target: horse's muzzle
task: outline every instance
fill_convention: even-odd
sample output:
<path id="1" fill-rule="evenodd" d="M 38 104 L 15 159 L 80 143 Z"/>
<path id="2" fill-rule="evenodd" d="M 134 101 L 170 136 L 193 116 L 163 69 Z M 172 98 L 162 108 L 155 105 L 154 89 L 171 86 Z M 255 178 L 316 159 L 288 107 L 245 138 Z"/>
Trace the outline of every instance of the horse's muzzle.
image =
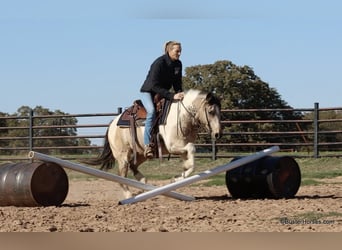
<path id="1" fill-rule="evenodd" d="M 212 136 L 213 139 L 216 140 L 220 139 L 222 137 L 222 133 L 221 132 L 219 133 L 213 133 Z"/>

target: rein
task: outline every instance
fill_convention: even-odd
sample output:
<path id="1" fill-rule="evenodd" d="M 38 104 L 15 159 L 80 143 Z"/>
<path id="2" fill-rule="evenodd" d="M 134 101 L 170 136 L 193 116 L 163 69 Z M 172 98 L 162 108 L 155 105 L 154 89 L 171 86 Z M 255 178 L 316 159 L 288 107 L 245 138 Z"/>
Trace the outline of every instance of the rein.
<path id="1" fill-rule="evenodd" d="M 184 109 L 197 124 L 194 125 L 198 125 L 199 128 L 200 126 L 200 122 L 196 122 L 196 114 L 192 112 L 185 106 L 182 100 L 178 102 L 177 111 L 177 137 L 179 134 L 179 130 L 184 137 L 185 134 L 182 128 L 180 118 L 180 107 L 182 106 Z M 207 114 L 207 110 L 205 107 L 205 112 L 207 123 L 211 130 L 209 120 Z"/>

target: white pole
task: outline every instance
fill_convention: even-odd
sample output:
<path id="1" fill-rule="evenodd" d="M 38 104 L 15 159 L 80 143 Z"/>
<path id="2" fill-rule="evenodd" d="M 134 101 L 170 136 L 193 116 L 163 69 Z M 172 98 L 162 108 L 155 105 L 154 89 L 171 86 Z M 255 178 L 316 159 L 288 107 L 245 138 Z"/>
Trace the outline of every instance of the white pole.
<path id="1" fill-rule="evenodd" d="M 193 183 L 200 180 L 207 178 L 225 171 L 229 171 L 236 168 L 240 166 L 259 159 L 272 153 L 279 151 L 280 148 L 278 146 L 274 146 L 249 156 L 243 157 L 224 165 L 215 168 L 210 170 L 207 170 L 198 174 L 176 182 L 151 190 L 128 199 L 122 200 L 118 203 L 123 204 L 129 204 L 145 200 L 152 197 L 162 194 Z"/>
<path id="2" fill-rule="evenodd" d="M 146 190 L 152 190 L 158 187 L 146 184 L 132 179 L 126 178 L 113 174 L 79 164 L 72 162 L 53 157 L 48 155 L 32 151 L 31 150 L 27 156 L 31 159 L 37 159 L 43 161 L 49 162 L 53 162 L 62 166 L 69 169 L 80 172 L 95 176 L 101 178 L 111 181 L 134 187 L 139 189 Z M 190 201 L 195 200 L 195 197 L 189 196 L 174 192 L 166 192 L 165 195 L 166 196 L 177 199 L 186 201 Z"/>

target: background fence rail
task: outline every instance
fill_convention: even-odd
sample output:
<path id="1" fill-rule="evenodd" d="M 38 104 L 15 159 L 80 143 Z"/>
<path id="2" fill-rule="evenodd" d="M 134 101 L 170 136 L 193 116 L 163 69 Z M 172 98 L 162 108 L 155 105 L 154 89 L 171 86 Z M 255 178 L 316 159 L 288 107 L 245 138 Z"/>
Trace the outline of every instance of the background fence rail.
<path id="1" fill-rule="evenodd" d="M 228 109 L 222 110 L 223 117 L 232 117 L 235 113 L 278 112 L 297 112 L 301 114 L 312 114 L 311 118 L 288 120 L 290 119 L 255 119 L 243 120 L 225 119 L 221 121 L 224 128 L 223 140 L 212 142 L 206 133 L 200 133 L 196 144 L 197 150 L 196 157 L 210 157 L 213 159 L 220 157 L 233 157 L 241 152 L 250 153 L 265 147 L 276 145 L 280 146 L 281 150 L 295 157 L 342 157 L 342 119 L 342 107 L 330 108 L 319 108 L 318 103 L 315 103 L 313 108 L 297 109 Z M 18 136 L 0 136 L 0 161 L 17 160 L 27 159 L 26 155 L 28 151 L 57 150 L 73 150 L 77 149 L 82 153 L 76 154 L 64 154 L 66 159 L 78 159 L 82 154 L 93 156 L 102 149 L 102 144 L 105 133 L 110 121 L 122 112 L 122 108 L 118 108 L 118 112 L 112 113 L 78 114 L 56 115 L 33 115 L 32 110 L 29 116 L 8 116 L 0 117 L 0 135 L 5 134 L 1 131 L 23 130 L 22 135 Z M 92 142 L 90 145 L 35 145 L 36 140 L 60 140 L 63 139 L 86 139 Z M 266 124 L 270 124 L 287 125 L 292 124 L 295 130 L 259 131 L 248 131 L 249 126 L 260 126 Z M 38 132 L 45 129 L 73 129 L 76 131 L 75 135 L 41 135 Z M 1 124 L 8 124 L 4 121 L 11 120 L 11 119 L 26 120 L 27 126 L 1 126 Z M 34 125 L 35 121 L 43 119 L 59 119 L 58 124 L 48 125 Z M 324 112 L 333 112 L 341 115 L 336 117 L 326 118 L 320 118 Z M 62 120 L 68 118 L 77 118 L 77 124 L 63 124 Z M 236 130 L 239 126 L 243 126 L 243 130 Z M 255 139 L 253 138 L 263 136 L 262 140 Z M 21 141 L 20 146 L 15 145 L 17 141 Z M 248 141 L 238 139 L 240 138 L 248 138 Z M 235 126 L 235 131 L 230 129 L 231 126 Z M 333 128 L 326 129 L 327 125 Z M 93 118 L 95 121 L 88 121 Z"/>

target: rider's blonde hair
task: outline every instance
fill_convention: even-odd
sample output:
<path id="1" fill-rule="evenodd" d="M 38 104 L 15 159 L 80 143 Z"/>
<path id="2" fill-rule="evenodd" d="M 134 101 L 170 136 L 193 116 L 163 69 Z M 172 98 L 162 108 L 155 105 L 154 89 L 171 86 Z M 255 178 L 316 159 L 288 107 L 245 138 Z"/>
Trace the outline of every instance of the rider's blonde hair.
<path id="1" fill-rule="evenodd" d="M 174 45 L 178 45 L 181 46 L 181 43 L 177 41 L 167 41 L 164 45 L 164 51 L 166 55 L 170 50 L 171 50 Z"/>

